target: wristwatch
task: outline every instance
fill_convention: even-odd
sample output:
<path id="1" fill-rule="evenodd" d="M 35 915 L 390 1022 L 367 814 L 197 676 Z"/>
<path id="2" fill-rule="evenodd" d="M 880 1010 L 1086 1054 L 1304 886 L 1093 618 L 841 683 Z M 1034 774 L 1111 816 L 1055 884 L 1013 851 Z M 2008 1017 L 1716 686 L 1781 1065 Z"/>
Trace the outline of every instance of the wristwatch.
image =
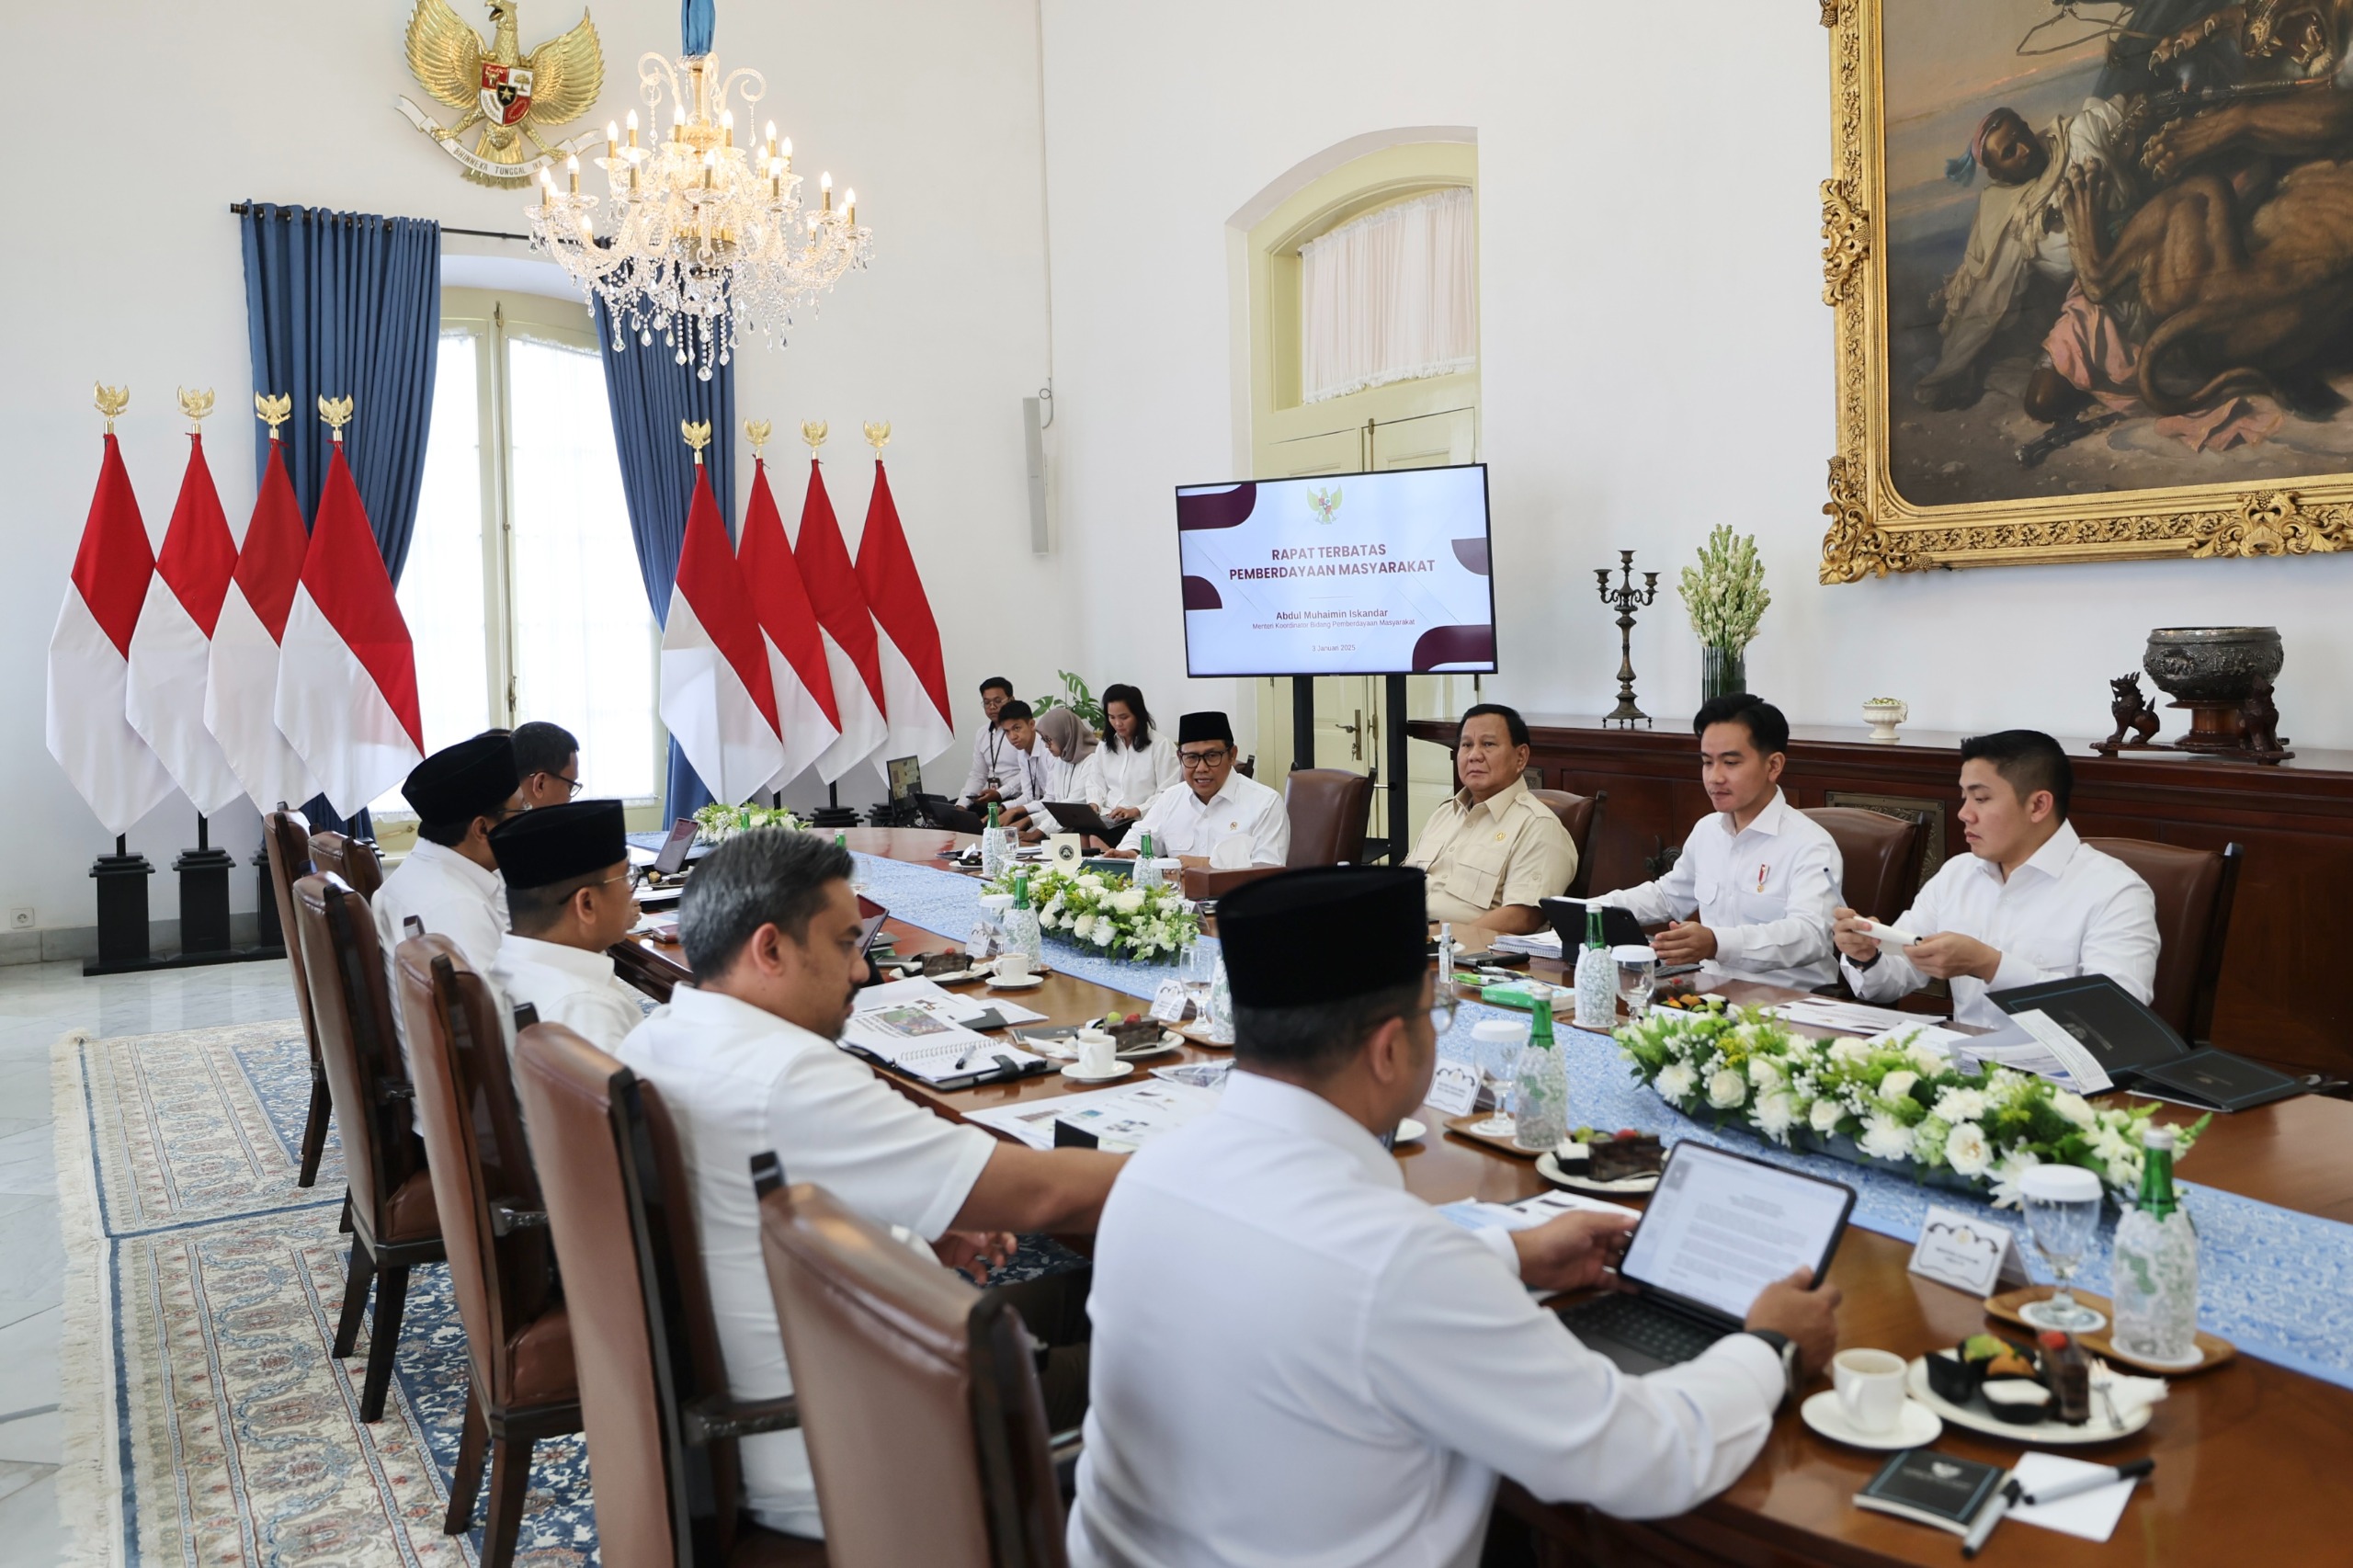
<path id="1" fill-rule="evenodd" d="M 1761 1341 L 1775 1353 L 1781 1364 L 1784 1381 L 1784 1403 L 1793 1400 L 1799 1392 L 1801 1380 L 1798 1347 L 1788 1336 L 1768 1329 L 1748 1329 L 1746 1333 Z"/>

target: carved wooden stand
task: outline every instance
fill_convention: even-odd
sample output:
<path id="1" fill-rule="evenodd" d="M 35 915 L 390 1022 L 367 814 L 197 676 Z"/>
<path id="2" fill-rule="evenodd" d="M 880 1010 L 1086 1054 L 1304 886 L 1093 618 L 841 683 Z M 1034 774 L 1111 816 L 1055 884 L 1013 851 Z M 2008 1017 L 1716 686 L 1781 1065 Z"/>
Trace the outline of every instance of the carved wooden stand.
<path id="1" fill-rule="evenodd" d="M 2091 749 L 2105 756 L 2141 752 L 2175 751 L 2272 767 L 2295 755 L 2277 733 L 2278 715 L 2269 681 L 2259 682 L 2252 695 L 2243 700 L 2172 701 L 2166 707 L 2190 712 L 2189 728 L 2171 743 L 2155 741 L 2158 725 L 2134 675 L 2110 680 L 2116 698 L 2111 709 L 2118 727 L 2109 739 L 2092 743 Z"/>

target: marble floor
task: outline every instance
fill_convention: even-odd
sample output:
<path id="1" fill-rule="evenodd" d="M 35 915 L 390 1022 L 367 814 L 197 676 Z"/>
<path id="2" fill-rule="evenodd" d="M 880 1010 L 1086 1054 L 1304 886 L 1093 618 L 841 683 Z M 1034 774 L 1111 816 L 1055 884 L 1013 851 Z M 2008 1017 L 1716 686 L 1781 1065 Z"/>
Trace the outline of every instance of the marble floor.
<path id="1" fill-rule="evenodd" d="M 63 1560 L 66 1543 L 52 1482 L 60 1457 L 59 1366 L 63 1263 L 53 1150 L 50 1049 L 60 1035 L 79 1027 L 103 1039 L 298 1016 L 287 964 L 281 960 L 86 979 L 76 962 L 0 967 L 0 1568 L 48 1568 Z"/>

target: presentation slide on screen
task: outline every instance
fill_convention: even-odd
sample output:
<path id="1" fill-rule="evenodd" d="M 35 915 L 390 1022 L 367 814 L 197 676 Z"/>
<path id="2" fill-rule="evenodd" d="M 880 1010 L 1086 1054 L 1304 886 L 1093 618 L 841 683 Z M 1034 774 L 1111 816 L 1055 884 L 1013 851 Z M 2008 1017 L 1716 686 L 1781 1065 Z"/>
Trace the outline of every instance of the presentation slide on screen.
<path id="1" fill-rule="evenodd" d="M 1726 1155 L 1689 1142 L 1677 1146 L 1622 1266 L 1625 1276 L 1742 1320 L 1764 1287 L 1799 1268 L 1821 1265 L 1845 1212 L 1848 1195 L 1842 1187 Z"/>
<path id="2" fill-rule="evenodd" d="M 1183 488 L 1176 493 L 1188 667 L 1192 676 L 1494 672 L 1495 666 L 1484 466 L 1469 465 Z"/>

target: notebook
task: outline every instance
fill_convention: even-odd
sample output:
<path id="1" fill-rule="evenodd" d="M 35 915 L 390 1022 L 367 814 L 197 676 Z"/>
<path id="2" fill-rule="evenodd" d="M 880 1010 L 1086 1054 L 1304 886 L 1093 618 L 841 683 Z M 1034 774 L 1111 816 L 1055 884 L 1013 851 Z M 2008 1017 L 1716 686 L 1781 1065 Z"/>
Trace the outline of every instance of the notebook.
<path id="1" fill-rule="evenodd" d="M 1987 994 L 1988 999 L 2010 1015 L 2040 1011 L 2073 1037 L 2119 1088 L 2217 1111 L 2234 1111 L 2305 1093 L 2309 1085 L 2245 1058 L 2210 1047 L 2195 1050 L 2157 1014 L 2105 975 L 2088 974 Z"/>
<path id="2" fill-rule="evenodd" d="M 1906 1450 L 1893 1457 L 1855 1496 L 1855 1506 L 1900 1517 L 1965 1536 L 1975 1517 L 2001 1485 L 2007 1472 L 1999 1467 L 1927 1449 Z"/>

